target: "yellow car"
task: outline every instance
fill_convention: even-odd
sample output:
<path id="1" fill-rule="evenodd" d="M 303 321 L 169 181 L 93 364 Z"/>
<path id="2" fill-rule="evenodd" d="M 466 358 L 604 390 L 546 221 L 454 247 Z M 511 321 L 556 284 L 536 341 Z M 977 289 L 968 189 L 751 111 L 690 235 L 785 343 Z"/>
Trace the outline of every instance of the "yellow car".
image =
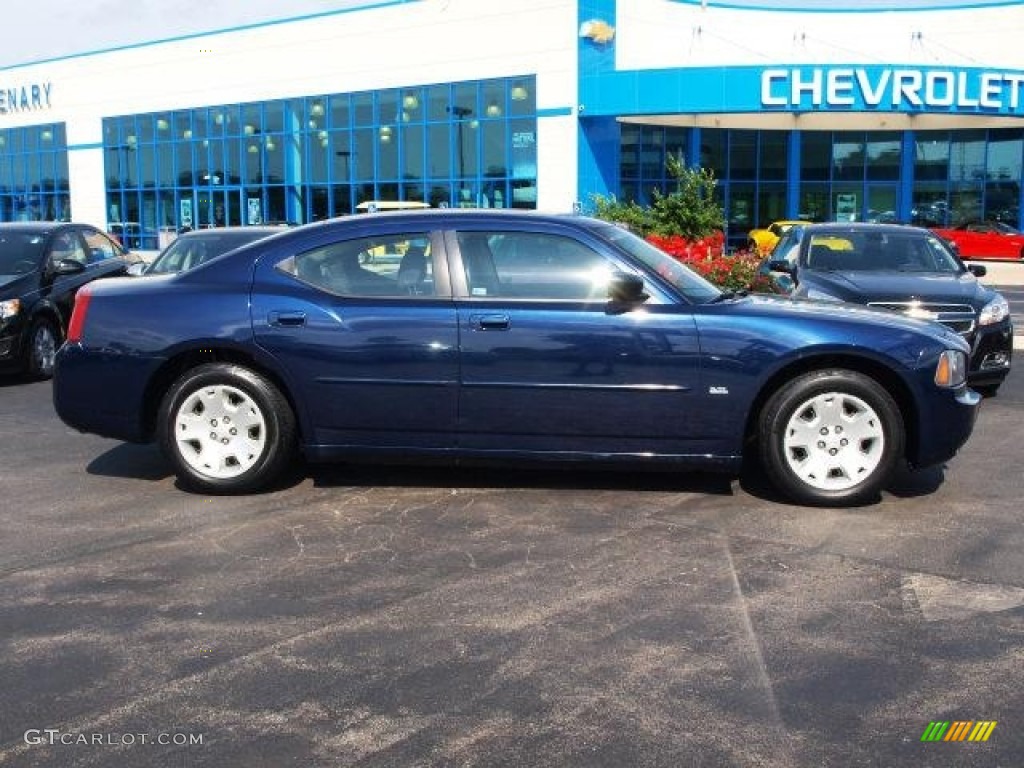
<path id="1" fill-rule="evenodd" d="M 779 240 L 792 226 L 809 223 L 802 220 L 781 220 L 772 223 L 766 228 L 752 229 L 748 235 L 748 248 L 764 256 L 770 254 Z"/>

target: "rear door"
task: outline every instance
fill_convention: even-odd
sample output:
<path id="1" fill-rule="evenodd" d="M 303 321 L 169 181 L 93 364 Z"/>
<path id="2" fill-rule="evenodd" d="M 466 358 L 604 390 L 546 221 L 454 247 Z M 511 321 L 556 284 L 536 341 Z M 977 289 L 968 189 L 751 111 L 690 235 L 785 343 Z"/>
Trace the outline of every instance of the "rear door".
<path id="1" fill-rule="evenodd" d="M 456 313 L 450 294 L 444 260 L 442 238 L 428 231 L 410 230 L 381 235 L 356 233 L 257 265 L 252 300 L 252 321 L 256 342 L 280 362 L 298 393 L 314 444 L 323 447 L 375 447 L 401 451 L 449 449 L 454 445 L 458 368 Z"/>

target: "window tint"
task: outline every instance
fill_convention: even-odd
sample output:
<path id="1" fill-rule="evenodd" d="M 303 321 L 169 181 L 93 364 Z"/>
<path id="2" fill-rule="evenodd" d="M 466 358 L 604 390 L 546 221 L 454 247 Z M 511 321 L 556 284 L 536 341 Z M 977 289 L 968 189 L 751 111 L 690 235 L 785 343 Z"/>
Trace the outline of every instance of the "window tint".
<path id="1" fill-rule="evenodd" d="M 42 251 L 42 237 L 36 234 L 13 232 L 0 232 L 0 275 L 24 274 L 37 269 Z"/>
<path id="2" fill-rule="evenodd" d="M 97 231 L 92 231 L 86 230 L 83 234 L 89 254 L 88 258 L 90 263 L 110 259 L 120 254 L 115 244 L 108 237 Z"/>
<path id="3" fill-rule="evenodd" d="M 50 260 L 52 264 L 56 264 L 63 260 L 73 260 L 85 264 L 86 262 L 86 255 L 78 235 L 74 232 L 69 232 L 58 233 L 53 239 L 51 247 Z"/>
<path id="4" fill-rule="evenodd" d="M 458 240 L 470 296 L 579 301 L 607 299 L 607 280 L 615 267 L 604 256 L 572 238 L 559 235 L 525 232 L 459 232 Z"/>
<path id="5" fill-rule="evenodd" d="M 322 290 L 339 295 L 395 297 L 436 295 L 431 263 L 430 240 L 428 234 L 418 233 L 381 237 L 361 238 L 334 243 L 289 258 L 277 265 L 278 269 Z"/>

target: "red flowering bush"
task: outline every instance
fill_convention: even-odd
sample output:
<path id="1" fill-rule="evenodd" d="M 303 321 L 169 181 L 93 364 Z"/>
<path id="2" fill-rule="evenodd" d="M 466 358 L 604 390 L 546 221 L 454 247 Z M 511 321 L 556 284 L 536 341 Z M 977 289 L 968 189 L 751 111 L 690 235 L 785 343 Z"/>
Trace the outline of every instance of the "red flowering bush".
<path id="1" fill-rule="evenodd" d="M 754 253 L 743 251 L 728 255 L 724 251 L 724 235 L 720 231 L 695 241 L 688 240 L 679 236 L 669 236 L 649 235 L 646 239 L 652 244 L 684 264 L 720 288 L 727 290 L 738 290 L 749 289 L 753 283 L 762 257 Z"/>

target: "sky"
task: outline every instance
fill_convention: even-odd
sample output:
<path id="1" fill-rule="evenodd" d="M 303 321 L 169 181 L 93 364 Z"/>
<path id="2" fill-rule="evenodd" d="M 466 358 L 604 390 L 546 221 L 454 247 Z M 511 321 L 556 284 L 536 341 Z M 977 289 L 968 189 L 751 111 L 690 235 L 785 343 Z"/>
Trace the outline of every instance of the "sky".
<path id="1" fill-rule="evenodd" d="M 276 19 L 297 17 L 371 4 L 373 0 L 18 0 L 5 3 L 3 23 L 3 43 L 0 47 L 0 68 L 143 42 L 246 25 Z"/>

